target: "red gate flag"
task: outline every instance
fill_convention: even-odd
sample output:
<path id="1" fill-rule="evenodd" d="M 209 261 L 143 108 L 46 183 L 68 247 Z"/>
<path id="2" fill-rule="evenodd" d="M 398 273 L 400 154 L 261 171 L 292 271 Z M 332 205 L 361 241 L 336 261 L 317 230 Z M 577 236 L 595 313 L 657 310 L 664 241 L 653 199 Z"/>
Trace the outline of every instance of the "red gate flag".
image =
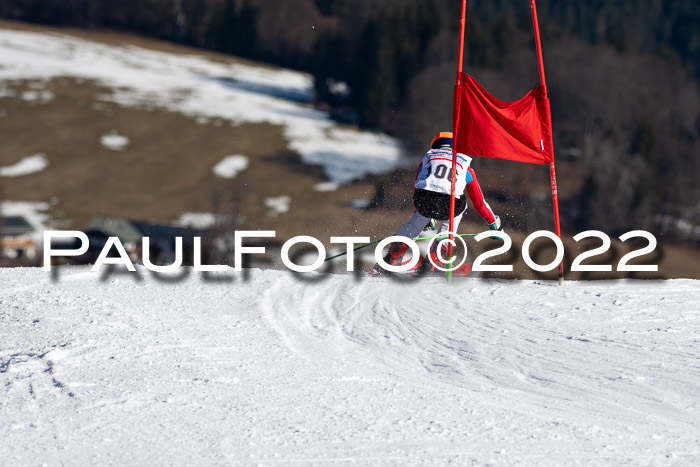
<path id="1" fill-rule="evenodd" d="M 460 73 L 460 79 L 455 86 L 454 94 L 455 148 L 456 152 L 476 156 L 497 158 L 529 163 L 548 164 L 553 162 L 552 127 L 549 100 L 546 95 L 545 86 L 534 87 L 525 97 L 513 102 L 500 101 L 491 95 L 472 77 L 464 73 Z"/>

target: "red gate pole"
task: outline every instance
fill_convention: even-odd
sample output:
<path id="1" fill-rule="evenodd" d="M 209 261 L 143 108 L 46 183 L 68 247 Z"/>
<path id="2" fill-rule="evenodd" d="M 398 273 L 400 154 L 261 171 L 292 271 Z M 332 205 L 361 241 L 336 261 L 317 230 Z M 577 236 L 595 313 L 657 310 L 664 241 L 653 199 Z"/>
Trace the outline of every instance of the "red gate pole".
<path id="1" fill-rule="evenodd" d="M 451 191 L 450 204 L 449 234 L 448 257 L 452 259 L 453 251 L 453 235 L 454 225 L 455 203 L 456 170 L 457 162 L 457 153 L 456 149 L 457 145 L 457 123 L 453 112 L 453 133 L 452 156 L 453 156 L 452 165 Z M 466 0 L 462 0 L 461 7 L 459 44 L 458 65 L 458 69 L 456 81 L 456 85 L 461 84 L 461 76 L 463 65 L 466 7 Z M 449 281 L 452 277 L 452 271 L 446 271 L 446 279 Z M 451 269 L 452 264 L 451 260 L 449 266 Z"/>
<path id="2" fill-rule="evenodd" d="M 544 89 L 544 99 L 548 99 L 548 91 L 546 85 L 540 36 L 539 29 L 536 6 L 536 0 L 531 0 L 531 8 L 533 25 L 536 45 L 540 79 L 541 84 Z M 560 223 L 558 203 L 558 196 L 554 160 L 550 164 L 550 174 L 552 194 L 555 225 L 555 234 L 561 239 Z M 564 277 L 563 260 L 558 266 L 559 285 L 563 285 Z M 553 148 L 552 134 L 549 135 L 549 147 Z M 551 122 L 551 111 L 549 116 Z"/>

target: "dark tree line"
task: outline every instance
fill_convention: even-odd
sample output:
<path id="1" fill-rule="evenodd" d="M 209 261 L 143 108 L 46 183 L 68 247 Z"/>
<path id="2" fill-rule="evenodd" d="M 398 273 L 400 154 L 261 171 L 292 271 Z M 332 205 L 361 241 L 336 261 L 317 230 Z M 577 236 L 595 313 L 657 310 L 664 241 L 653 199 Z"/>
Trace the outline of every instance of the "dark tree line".
<path id="1" fill-rule="evenodd" d="M 459 2 L 455 0 L 286 0 L 282 2 L 265 0 L 34 0 L 0 0 L 0 17 L 61 26 L 123 30 L 310 71 L 314 74 L 318 94 L 321 99 L 329 99 L 328 85 L 338 81 L 348 82 L 352 91 L 350 103 L 359 113 L 361 125 L 381 126 L 388 113 L 406 102 L 410 80 L 426 66 L 455 58 L 456 43 L 447 41 L 444 36 L 456 34 Z M 690 69 L 700 76 L 700 4 L 694 0 L 626 0 L 621 2 L 564 0 L 540 0 L 539 6 L 544 41 L 552 41 L 563 31 L 592 44 L 608 44 L 623 52 L 651 52 Z M 508 55 L 518 47 L 519 33 L 531 29 L 529 2 L 522 0 L 469 1 L 467 32 L 467 66 L 500 70 Z"/>
<path id="2" fill-rule="evenodd" d="M 355 93 L 383 94 L 380 90 L 389 86 L 391 95 L 379 111 L 405 101 L 406 82 L 432 59 L 427 55 L 432 40 L 445 30 L 456 34 L 459 2 L 455 0 L 286 0 L 282 2 L 266 0 L 48 0 L 0 0 L 0 17 L 61 26 L 117 29 L 262 60 L 313 72 L 321 87 L 330 74 L 354 84 Z M 623 52 L 650 52 L 681 64 L 700 76 L 700 4 L 694 0 L 627 0 L 618 2 L 565 0 L 540 0 L 538 5 L 545 42 L 564 31 L 591 44 L 608 44 Z M 497 69 L 517 41 L 516 31 L 530 31 L 529 1 L 521 0 L 468 1 L 468 19 L 469 65 Z M 360 95 L 353 102 L 371 126 L 374 113 L 363 106 L 377 106 L 375 99 Z M 454 55 L 454 44 L 440 53 Z"/>

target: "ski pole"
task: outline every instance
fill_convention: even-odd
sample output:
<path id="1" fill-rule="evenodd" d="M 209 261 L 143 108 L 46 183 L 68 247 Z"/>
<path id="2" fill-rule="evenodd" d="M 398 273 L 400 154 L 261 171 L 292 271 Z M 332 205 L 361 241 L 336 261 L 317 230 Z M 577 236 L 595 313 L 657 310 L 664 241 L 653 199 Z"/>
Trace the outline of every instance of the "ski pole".
<path id="1" fill-rule="evenodd" d="M 450 237 L 446 233 L 445 235 L 435 236 L 429 237 L 416 237 L 410 240 L 429 240 L 435 238 L 443 239 Z M 377 244 L 384 239 L 381 239 L 376 241 L 363 245 L 356 247 L 351 251 L 355 251 Z M 328 258 L 323 261 L 325 262 L 334 259 L 347 254 L 347 251 Z M 458 234 L 457 236 L 461 237 L 468 236 L 475 236 L 479 234 L 473 233 L 467 233 L 465 234 Z"/>

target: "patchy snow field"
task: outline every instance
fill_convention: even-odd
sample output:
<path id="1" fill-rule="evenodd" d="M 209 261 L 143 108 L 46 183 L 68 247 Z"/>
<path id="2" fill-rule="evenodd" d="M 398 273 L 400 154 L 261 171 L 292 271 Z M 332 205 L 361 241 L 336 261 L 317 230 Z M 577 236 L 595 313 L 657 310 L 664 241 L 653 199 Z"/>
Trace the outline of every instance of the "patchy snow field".
<path id="1" fill-rule="evenodd" d="M 39 172 L 45 169 L 49 164 L 48 160 L 45 154 L 39 153 L 24 158 L 17 162 L 17 163 L 10 166 L 0 167 L 0 177 L 17 177 Z"/>
<path id="2" fill-rule="evenodd" d="M 119 134 L 115 129 L 110 132 L 101 136 L 100 141 L 101 145 L 111 150 L 116 151 L 122 151 L 129 145 L 130 141 L 128 137 Z"/>
<path id="3" fill-rule="evenodd" d="M 0 269 L 0 458 L 5 465 L 125 465 L 261 465 L 630 465 L 698 465 L 700 461 L 700 282 L 691 280 L 568 283 L 562 288 L 548 282 L 461 279 L 448 286 L 436 277 L 405 286 L 386 279 L 356 280 L 348 275 L 331 275 L 316 283 L 302 282 L 286 271 L 253 270 L 226 283 L 206 283 L 196 274 L 174 283 L 159 282 L 142 269 L 141 279 L 121 274 L 101 278 L 84 267 L 61 268 L 57 283 L 41 269 Z"/>
<path id="4" fill-rule="evenodd" d="M 269 214 L 273 216 L 289 212 L 290 208 L 291 198 L 292 197 L 284 195 L 282 196 L 265 198 L 264 202 L 265 206 L 269 209 Z"/>
<path id="5" fill-rule="evenodd" d="M 323 165 L 326 174 L 332 182 L 343 184 L 369 173 L 386 172 L 401 164 L 401 149 L 397 141 L 385 135 L 342 128 L 330 120 L 328 113 L 317 110 L 308 104 L 313 89 L 310 75 L 286 70 L 217 62 L 201 56 L 177 54 L 150 50 L 129 45 L 119 46 L 100 43 L 67 35 L 0 29 L 0 97 L 13 97 L 13 91 L 2 83 L 14 80 L 32 80 L 32 100 L 43 101 L 53 96 L 41 94 L 41 82 L 61 76 L 69 76 L 93 81 L 110 89 L 111 93 L 101 96 L 102 100 L 129 107 L 159 108 L 187 115 L 204 124 L 213 119 L 224 119 L 235 125 L 266 122 L 282 126 L 290 148 L 299 153 L 306 163 Z M 23 95 L 14 97 L 30 99 Z"/>
<path id="6" fill-rule="evenodd" d="M 0 204 L 0 217 L 18 216 L 22 216 L 34 230 L 29 236 L 35 240 L 39 244 L 43 244 L 43 231 L 51 226 L 50 216 L 47 212 L 51 207 L 50 203 L 21 201 L 2 201 Z"/>
<path id="7" fill-rule="evenodd" d="M 225 157 L 212 168 L 214 174 L 221 178 L 231 179 L 236 177 L 237 175 L 248 167 L 249 161 L 247 157 L 243 155 L 238 154 L 236 155 L 230 155 Z"/>

